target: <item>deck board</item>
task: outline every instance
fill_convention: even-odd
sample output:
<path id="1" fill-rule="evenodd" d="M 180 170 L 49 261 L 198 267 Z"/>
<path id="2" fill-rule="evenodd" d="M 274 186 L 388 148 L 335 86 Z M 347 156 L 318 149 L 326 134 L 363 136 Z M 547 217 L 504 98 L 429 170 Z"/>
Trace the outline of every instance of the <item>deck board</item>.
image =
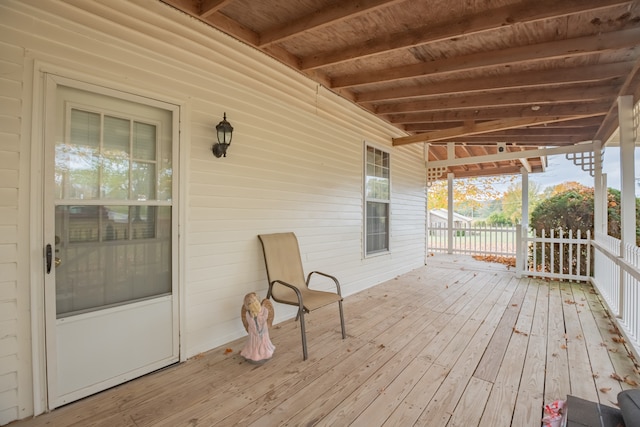
<path id="1" fill-rule="evenodd" d="M 428 265 L 344 299 L 347 338 L 342 341 L 336 307 L 327 306 L 306 316 L 309 359 L 303 362 L 299 324 L 291 319 L 273 327 L 270 333 L 276 348 L 274 359 L 263 365 L 251 365 L 239 356 L 245 337 L 191 359 L 32 419 L 15 423 L 15 427 L 50 426 L 144 426 L 310 425 L 393 426 L 427 425 L 458 426 L 540 426 L 543 403 L 572 394 L 611 405 L 618 392 L 640 381 L 623 343 L 617 342 L 614 328 L 601 300 L 589 285 L 518 278 L 503 265 L 479 262 L 464 256 L 439 255 L 428 259 Z M 612 373 L 628 379 L 627 383 L 612 378 Z"/>

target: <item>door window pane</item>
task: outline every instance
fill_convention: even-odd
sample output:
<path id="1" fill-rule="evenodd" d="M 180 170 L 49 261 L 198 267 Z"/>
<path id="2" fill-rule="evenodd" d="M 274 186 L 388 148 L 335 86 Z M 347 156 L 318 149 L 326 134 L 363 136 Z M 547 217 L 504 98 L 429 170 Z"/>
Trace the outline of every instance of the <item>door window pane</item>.
<path id="1" fill-rule="evenodd" d="M 112 200 L 171 200 L 172 165 L 171 134 L 170 129 L 165 128 L 161 138 L 158 128 L 162 123 L 147 123 L 114 116 L 72 108 L 69 111 L 67 126 L 69 134 L 56 144 L 55 165 L 56 199 L 71 199 L 94 200 L 102 198 Z"/>
<path id="2" fill-rule="evenodd" d="M 120 206 L 56 206 L 55 221 L 56 242 L 55 255 L 60 262 L 56 269 L 56 307 L 58 318 L 81 312 L 171 293 L 171 208 L 167 206 L 131 206 L 125 214 Z"/>

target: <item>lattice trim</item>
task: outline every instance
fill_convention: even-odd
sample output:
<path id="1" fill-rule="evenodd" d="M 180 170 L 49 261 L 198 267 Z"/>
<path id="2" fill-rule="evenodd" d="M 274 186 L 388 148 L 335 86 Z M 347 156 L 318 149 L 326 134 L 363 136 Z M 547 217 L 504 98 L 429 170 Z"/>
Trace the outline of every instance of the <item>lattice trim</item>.
<path id="1" fill-rule="evenodd" d="M 438 167 L 434 168 L 427 168 L 427 186 L 429 187 L 435 181 L 439 178 L 447 171 L 447 167 Z"/>
<path id="2" fill-rule="evenodd" d="M 579 153 L 567 153 L 566 158 L 571 161 L 577 166 L 578 166 L 584 171 L 589 172 L 590 176 L 593 177 L 595 176 L 595 152 L 581 152 Z M 601 158 L 603 161 L 604 155 L 604 148 L 601 151 Z"/>

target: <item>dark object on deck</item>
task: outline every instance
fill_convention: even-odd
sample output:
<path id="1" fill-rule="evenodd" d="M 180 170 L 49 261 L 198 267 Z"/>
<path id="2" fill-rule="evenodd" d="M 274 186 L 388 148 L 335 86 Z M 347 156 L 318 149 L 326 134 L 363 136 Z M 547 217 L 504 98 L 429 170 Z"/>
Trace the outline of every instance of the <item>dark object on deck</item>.
<path id="1" fill-rule="evenodd" d="M 620 409 L 594 402 L 589 401 L 572 396 L 568 396 L 565 409 L 567 421 L 566 426 L 569 427 L 640 427 L 640 389 L 622 391 L 618 395 L 618 402 Z"/>

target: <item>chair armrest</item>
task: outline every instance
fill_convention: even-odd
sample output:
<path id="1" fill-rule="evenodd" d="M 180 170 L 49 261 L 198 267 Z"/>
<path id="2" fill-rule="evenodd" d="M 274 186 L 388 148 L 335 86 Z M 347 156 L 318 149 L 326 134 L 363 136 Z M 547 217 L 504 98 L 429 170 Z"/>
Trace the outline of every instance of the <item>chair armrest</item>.
<path id="1" fill-rule="evenodd" d="M 302 309 L 303 305 L 302 295 L 299 289 L 295 286 L 281 280 L 275 280 L 268 284 L 270 285 L 269 286 L 268 297 L 273 297 L 273 294 L 272 289 L 274 284 L 277 283 L 287 287 L 290 288 L 295 291 L 298 301 L 300 308 L 301 306 Z"/>
<path id="2" fill-rule="evenodd" d="M 309 286 L 311 278 L 311 277 L 314 273 L 331 279 L 333 280 L 336 286 L 338 295 L 341 296 L 341 291 L 339 282 L 337 278 L 331 275 L 322 272 L 316 271 L 312 271 L 307 277 L 306 283 L 308 288 Z"/>

